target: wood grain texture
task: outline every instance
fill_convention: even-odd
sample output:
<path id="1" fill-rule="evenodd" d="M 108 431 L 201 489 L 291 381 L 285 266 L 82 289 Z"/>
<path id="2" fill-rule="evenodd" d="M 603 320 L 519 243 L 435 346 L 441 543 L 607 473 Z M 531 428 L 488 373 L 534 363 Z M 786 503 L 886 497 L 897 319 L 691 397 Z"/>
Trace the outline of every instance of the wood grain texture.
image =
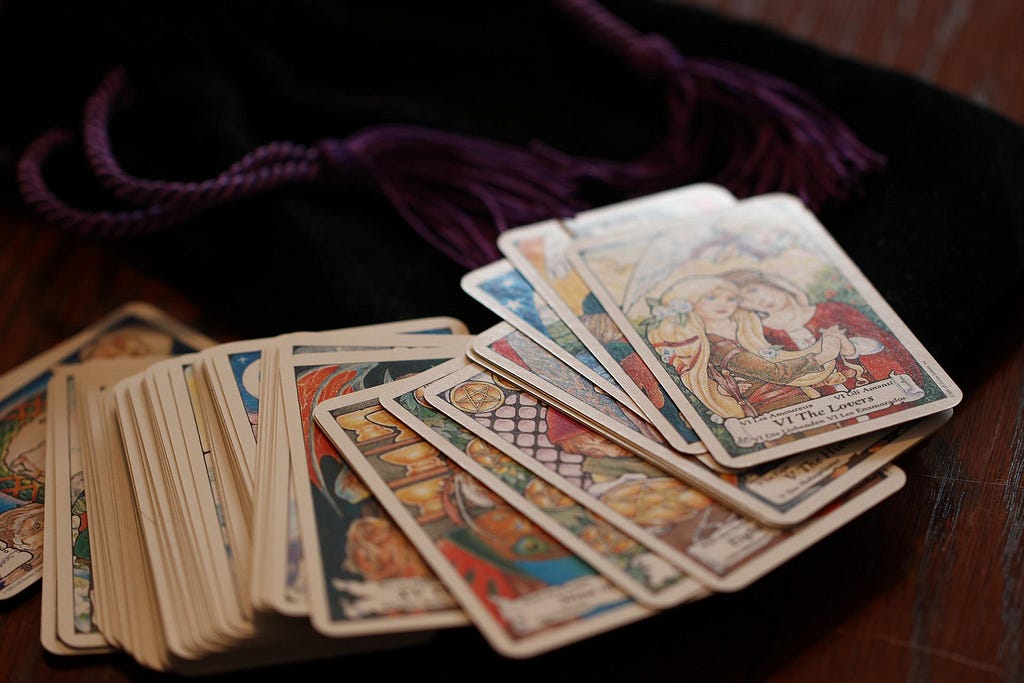
<path id="1" fill-rule="evenodd" d="M 962 96 L 1018 122 L 1024 122 L 1024 53 L 1021 47 L 1021 30 L 1024 26 L 1024 3 L 1008 0 L 862 0 L 843 2 L 832 0 L 678 0 L 684 4 L 707 9 L 744 21 L 761 24 L 842 55 L 905 73 Z"/>
<path id="2" fill-rule="evenodd" d="M 909 476 L 906 487 L 884 503 L 744 591 L 680 608 L 628 628 L 630 637 L 648 644 L 679 668 L 663 678 L 702 677 L 717 681 L 841 682 L 888 681 L 934 682 L 991 681 L 1014 683 L 1024 678 L 1024 348 L 1019 309 L 1012 344 L 996 371 L 978 380 L 947 426 L 898 460 Z M 1024 50 L 1019 34 L 1024 25 L 1024 2 L 949 0 L 848 1 L 816 0 L 692 0 L 689 4 L 766 25 L 847 56 L 905 72 L 972 99 L 1016 121 L 1024 122 Z M 142 298 L 222 341 L 234 338 L 184 295 L 136 267 L 111 246 L 59 234 L 12 208 L 0 216 L 0 374 L 78 331 L 123 302 Z M 91 658 L 58 658 L 44 653 L 39 643 L 40 591 L 37 586 L 0 605 L 0 680 L 69 682 L 163 680 L 120 655 Z M 344 666 L 384 680 L 481 680 L 480 671 L 423 671 L 401 653 L 394 657 L 355 657 Z M 629 655 L 616 649 L 623 641 L 612 633 L 579 646 L 579 659 L 607 658 L 607 680 L 628 681 Z M 506 674 L 533 681 L 568 679 L 570 672 L 545 670 L 544 660 L 537 662 L 502 662 L 483 676 Z M 324 674 L 321 666 L 309 664 L 271 672 L 297 679 Z M 442 635 L 438 647 L 452 643 L 487 648 L 467 635 Z"/>

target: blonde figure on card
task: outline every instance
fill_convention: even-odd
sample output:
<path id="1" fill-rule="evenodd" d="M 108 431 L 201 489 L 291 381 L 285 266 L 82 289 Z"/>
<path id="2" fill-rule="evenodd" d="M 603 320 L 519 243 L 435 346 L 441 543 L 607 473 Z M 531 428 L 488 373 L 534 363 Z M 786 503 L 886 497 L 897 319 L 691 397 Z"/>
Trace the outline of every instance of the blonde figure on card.
<path id="1" fill-rule="evenodd" d="M 754 312 L 738 308 L 741 296 L 736 285 L 718 276 L 692 276 L 679 279 L 667 287 L 659 298 L 647 300 L 652 315 L 641 323 L 641 330 L 666 367 L 676 374 L 687 389 L 709 410 L 722 418 L 754 416 L 816 397 L 820 393 L 813 387 L 846 379 L 836 370 L 836 359 L 852 346 L 841 327 L 835 326 L 822 330 L 820 340 L 811 347 L 794 352 L 770 344 L 765 340 L 759 317 Z"/>
<path id="2" fill-rule="evenodd" d="M 837 325 L 844 329 L 852 342 L 851 348 L 844 349 L 841 368 L 848 379 L 835 390 L 851 389 L 866 383 L 885 379 L 890 373 L 908 374 L 919 386 L 923 380 L 920 367 L 895 336 L 878 322 L 871 319 L 857 306 L 834 298 L 812 302 L 805 291 L 780 276 L 755 270 L 737 270 L 723 274 L 724 278 L 735 284 L 741 293 L 740 307 L 757 313 L 762 322 L 765 338 L 782 349 L 795 351 L 809 347 L 821 339 L 818 330 Z"/>

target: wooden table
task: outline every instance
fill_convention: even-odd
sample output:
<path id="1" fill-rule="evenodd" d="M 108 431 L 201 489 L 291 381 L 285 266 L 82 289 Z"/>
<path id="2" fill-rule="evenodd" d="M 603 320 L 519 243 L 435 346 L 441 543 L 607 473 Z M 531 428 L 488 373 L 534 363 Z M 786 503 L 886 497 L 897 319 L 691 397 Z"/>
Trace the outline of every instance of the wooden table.
<path id="1" fill-rule="evenodd" d="M 665 679 L 812 681 L 1024 681 L 1024 391 L 1024 353 L 1018 314 L 1012 349 L 998 369 L 978 382 L 940 433 L 899 458 L 910 480 L 896 496 L 747 589 L 674 610 L 628 628 L 636 651 L 622 651 L 619 633 L 578 645 L 570 658 L 515 662 L 468 656 L 482 666 L 502 668 L 483 675 L 505 673 L 531 679 L 568 678 L 572 673 L 553 669 L 576 664 L 591 677 L 635 681 L 628 671 L 661 671 Z M 724 0 L 700 0 L 695 3 L 745 20 L 758 21 L 858 58 L 905 71 L 986 104 L 1013 120 L 1024 122 L 1024 54 L 1018 35 L 1024 23 L 1024 3 L 990 2 L 977 7 L 963 0 L 910 3 L 813 1 L 741 3 Z M 236 332 L 207 317 L 197 304 L 115 253 L 56 232 L 14 207 L 0 221 L 0 339 L 0 373 L 60 341 L 128 299 L 145 299 L 223 341 L 235 338 Z M 160 678 L 121 656 L 58 659 L 44 653 L 39 643 L 40 592 L 38 585 L 0 606 L 0 681 L 122 681 Z M 441 633 L 429 658 L 423 649 L 271 670 L 272 676 L 352 675 L 350 663 L 360 675 L 411 680 L 482 678 L 462 666 L 460 646 L 487 647 L 471 633 Z"/>

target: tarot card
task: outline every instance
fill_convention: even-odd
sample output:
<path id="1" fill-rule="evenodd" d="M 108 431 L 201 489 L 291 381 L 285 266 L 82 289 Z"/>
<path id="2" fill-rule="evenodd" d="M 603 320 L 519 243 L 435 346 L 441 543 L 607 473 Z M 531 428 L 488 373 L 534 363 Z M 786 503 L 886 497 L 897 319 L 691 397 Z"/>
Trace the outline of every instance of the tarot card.
<path id="1" fill-rule="evenodd" d="M 576 240 L 567 248 L 568 257 L 718 462 L 729 468 L 745 468 L 943 411 L 958 404 L 963 394 L 809 211 L 793 196 L 777 194 L 744 200 L 731 209 L 678 221 L 676 225 Z"/>
<path id="2" fill-rule="evenodd" d="M 55 562 L 45 562 L 42 567 L 42 580 L 40 604 L 40 641 L 44 649 L 55 655 L 75 655 L 78 651 L 65 645 L 57 636 L 56 593 Z M 43 548 L 44 556 L 54 557 L 56 553 L 56 544 L 52 534 L 45 534 Z M 44 505 L 44 526 L 55 527 L 53 519 L 55 506 Z M 48 435 L 46 465 L 48 471 L 53 472 L 53 458 L 50 437 Z M 7 547 L 0 547 L 0 564 L 6 559 Z"/>
<path id="3" fill-rule="evenodd" d="M 720 210 L 736 203 L 736 197 L 724 187 L 710 183 L 697 183 L 671 189 L 581 212 L 571 218 L 561 220 L 568 232 L 575 237 L 584 237 L 611 232 L 645 228 L 654 224 L 660 224 L 698 213 Z"/>
<path id="4" fill-rule="evenodd" d="M 117 423 L 116 398 L 108 378 L 97 373 L 80 371 L 90 367 L 84 365 L 75 375 L 75 387 L 78 403 L 84 410 L 84 440 L 87 445 L 82 449 L 83 469 L 88 500 L 89 541 L 95 587 L 93 595 L 94 617 L 105 637 L 145 666 L 159 670 L 165 669 L 170 655 L 164 637 L 150 565 L 146 554 L 122 436 Z"/>
<path id="5" fill-rule="evenodd" d="M 58 637 L 70 648 L 90 650 L 108 645 L 108 641 L 92 621 L 94 588 L 91 549 L 96 531 L 90 524 L 91 513 L 83 453 L 91 444 L 83 394 L 75 388 L 82 381 L 87 386 L 115 382 L 141 370 L 164 357 L 136 357 L 121 359 L 101 360 L 55 368 L 48 388 L 49 406 L 47 423 L 54 453 L 53 471 L 46 476 L 50 484 L 46 504 L 54 506 L 57 523 L 45 534 L 54 538 L 54 551 L 51 555 L 55 580 Z M 95 486 L 103 486 L 105 481 L 93 474 L 91 478 Z"/>
<path id="6" fill-rule="evenodd" d="M 288 453 L 288 435 L 275 419 L 270 419 L 266 444 L 260 435 L 257 460 L 263 484 L 256 483 L 262 505 L 258 515 L 253 515 L 258 531 L 255 537 L 254 554 L 265 559 L 258 563 L 253 579 L 254 599 L 261 604 L 283 614 L 299 615 L 308 613 L 304 572 L 301 568 L 304 553 L 300 536 L 290 458 L 274 456 Z M 434 349 L 427 354 L 439 354 L 445 358 L 463 353 L 467 336 L 444 333 L 445 327 L 437 325 L 451 319 L 421 321 L 423 332 L 417 333 L 412 321 L 403 322 L 400 328 L 408 331 L 398 336 L 385 337 L 378 335 L 372 339 L 365 333 L 373 331 L 366 328 L 354 336 L 349 330 L 338 333 L 293 333 L 275 338 L 263 351 L 261 363 L 270 362 L 270 367 L 278 367 L 278 356 L 317 355 L 312 351 L 327 346 L 340 351 L 350 345 L 364 350 L 384 343 L 380 350 L 391 350 L 393 343 L 408 348 Z M 283 399 L 277 373 L 270 373 L 270 379 L 262 382 L 260 388 L 279 404 Z M 266 398 L 254 404 L 256 419 Z M 279 405 L 273 409 L 283 419 L 283 409 Z M 248 374 L 258 381 L 260 376 Z"/>
<path id="7" fill-rule="evenodd" d="M 207 527 L 196 512 L 200 505 L 199 484 L 182 443 L 181 424 L 168 384 L 167 367 L 156 365 L 143 374 L 142 389 L 157 450 L 147 452 L 152 472 L 158 470 L 154 487 L 162 503 L 165 519 L 174 521 L 169 528 L 169 539 L 176 552 L 175 560 L 187 594 L 180 597 L 189 604 L 190 636 L 197 642 L 199 658 L 234 645 L 237 639 L 220 628 L 224 606 L 212 573 L 208 569 L 212 564 L 213 553 Z"/>
<path id="8" fill-rule="evenodd" d="M 219 470 L 216 456 L 213 449 L 212 424 L 207 421 L 200 392 L 204 380 L 197 375 L 198 354 L 186 354 L 153 367 L 154 386 L 165 409 L 174 409 L 179 423 L 170 430 L 174 456 L 183 481 L 182 489 L 190 488 L 183 511 L 191 522 L 196 541 L 202 548 L 198 568 L 204 581 L 211 591 L 209 604 L 214 630 L 219 636 L 233 642 L 253 637 L 256 632 L 239 586 L 246 577 L 238 575 L 231 555 L 244 550 L 236 546 L 238 520 L 229 518 L 230 509 L 226 503 L 226 477 Z"/>
<path id="9" fill-rule="evenodd" d="M 592 382 L 618 401 L 637 410 L 632 401 L 606 370 L 547 304 L 536 293 L 533 288 L 507 260 L 499 260 L 467 273 L 461 281 L 463 290 L 472 296 Z"/>
<path id="10" fill-rule="evenodd" d="M 435 335 L 466 335 L 470 333 L 464 322 L 456 318 L 448 316 L 433 316 L 381 323 L 377 323 L 341 328 L 334 331 L 356 334 L 402 334 Z"/>
<path id="11" fill-rule="evenodd" d="M 257 433 L 259 425 L 259 404 L 260 360 L 263 349 L 272 339 L 255 339 L 222 344 L 202 352 L 200 362 L 207 370 L 208 384 L 217 401 L 225 433 L 233 447 L 232 459 L 235 464 L 233 470 L 244 487 L 251 492 L 255 487 Z"/>
<path id="12" fill-rule="evenodd" d="M 268 340 L 245 340 L 215 346 L 201 352 L 197 363 L 206 382 L 206 388 L 215 411 L 215 415 L 227 447 L 228 470 L 244 494 L 244 505 L 251 519 L 252 495 L 254 489 L 256 432 L 258 421 L 258 363 L 261 347 Z M 232 372 L 234 363 L 240 367 L 237 376 Z"/>
<path id="13" fill-rule="evenodd" d="M 721 486 L 713 487 L 718 497 L 730 503 L 737 500 L 737 506 L 770 526 L 791 527 L 803 523 L 940 428 L 952 415 L 952 408 L 943 412 L 867 434 L 853 437 L 735 473 L 718 473 L 718 481 L 737 490 L 736 495 L 720 494 Z"/>
<path id="14" fill-rule="evenodd" d="M 62 475 L 70 482 L 70 475 L 57 469 L 56 460 L 69 461 L 72 449 L 78 449 L 77 438 L 79 431 L 76 427 L 72 432 L 76 436 L 58 440 L 52 427 L 58 422 L 67 422 L 75 416 L 74 398 L 69 402 L 66 392 L 59 389 L 67 386 L 68 380 L 60 376 L 60 368 L 55 368 L 47 389 L 50 419 L 46 421 L 46 458 L 44 471 L 49 482 L 50 494 L 44 504 L 43 528 L 51 529 L 43 535 L 43 554 L 50 560 L 43 563 L 42 592 L 40 611 L 40 641 L 46 650 L 55 654 L 76 654 L 82 650 L 69 645 L 61 640 L 57 632 L 57 584 L 56 573 L 57 563 L 55 559 L 57 551 L 56 534 L 56 503 L 53 499 L 54 488 L 68 488 L 70 485 L 57 483 Z M 94 646 L 112 648 L 92 621 L 92 612 L 90 608 L 89 613 L 89 635 L 97 640 Z M 0 562 L 7 563 L 7 547 L 0 547 L 0 552 L 4 553 Z M 23 557 L 26 561 L 32 557 L 28 552 Z"/>
<path id="15" fill-rule="evenodd" d="M 251 594 L 252 542 L 251 532 L 252 528 L 251 489 L 245 489 L 233 471 L 234 465 L 231 448 L 219 418 L 215 400 L 211 395 L 206 369 L 197 358 L 193 370 L 199 381 L 189 385 L 190 399 L 194 404 L 197 399 L 202 414 L 195 417 L 201 444 L 208 452 L 208 456 L 213 464 L 213 471 L 217 473 L 216 490 L 219 496 L 218 516 L 231 565 L 232 585 L 240 605 L 249 619 L 253 618 Z M 190 396 L 194 389 L 196 396 Z"/>
<path id="16" fill-rule="evenodd" d="M 45 503 L 44 516 L 44 527 L 52 530 L 44 535 L 44 557 L 55 558 L 57 554 L 56 536 L 53 532 L 58 526 L 56 519 L 58 504 L 53 500 L 52 493 L 54 489 L 67 488 L 54 482 L 60 481 L 56 461 L 60 459 L 67 461 L 77 447 L 73 436 L 58 443 L 58 439 L 54 434 L 54 425 L 65 420 L 64 415 L 68 415 L 67 421 L 72 421 L 78 415 L 73 402 L 67 402 L 66 394 L 58 398 L 57 394 L 67 386 L 67 379 L 60 377 L 60 369 L 56 368 L 47 391 L 50 398 L 50 418 L 47 422 L 46 451 L 46 471 L 51 484 L 51 495 Z M 78 644 L 70 646 L 61 639 L 58 632 L 57 580 L 56 573 L 58 563 L 50 559 L 42 565 L 41 609 L 40 620 L 40 642 L 47 651 L 59 655 L 89 654 L 95 652 L 108 652 L 114 650 L 91 620 L 91 595 L 87 615 L 88 620 L 82 630 L 91 641 L 88 645 Z"/>
<path id="17" fill-rule="evenodd" d="M 626 447 L 646 452 L 664 448 L 664 440 L 646 420 L 602 392 L 586 378 L 556 358 L 513 327 L 505 323 L 500 323 L 477 336 L 470 350 L 470 357 L 476 362 L 493 370 L 523 389 L 540 396 Z"/>
<path id="18" fill-rule="evenodd" d="M 639 606 L 557 540 L 456 465 L 381 407 L 375 388 L 326 401 L 317 408 L 318 422 L 351 468 L 373 494 L 443 582 L 495 650 L 508 657 L 530 657 L 640 619 L 653 613 Z M 403 383 L 412 390 L 416 384 Z"/>
<path id="19" fill-rule="evenodd" d="M 652 424 L 676 450 L 690 453 L 707 452 L 702 443 L 674 405 L 666 396 L 654 376 L 615 323 L 566 259 L 564 250 L 571 238 L 557 222 L 552 222 L 515 229 L 499 236 L 499 246 L 506 257 L 547 302 L 558 316 L 604 367 Z"/>
<path id="20" fill-rule="evenodd" d="M 847 521 L 899 488 L 894 477 L 863 484 L 837 507 L 829 508 L 829 521 L 812 520 L 784 531 L 757 523 L 754 519 L 721 504 L 527 393 L 497 381 L 490 373 L 472 364 L 425 387 L 424 399 L 580 503 L 608 520 L 620 531 L 641 542 L 714 591 L 733 591 L 744 587 L 820 538 L 819 529 Z"/>
<path id="21" fill-rule="evenodd" d="M 313 420 L 313 410 L 324 400 L 376 386 L 419 372 L 449 360 L 455 353 L 438 348 L 362 351 L 290 355 L 285 345 L 277 347 L 282 414 L 278 426 L 286 431 L 291 460 L 277 459 L 275 481 L 283 481 L 288 463 L 295 478 L 295 500 L 310 619 L 316 629 L 326 635 L 337 636 L 444 628 L 466 624 L 466 617 L 387 514 L 380 511 L 377 501 L 354 474 Z"/>
<path id="22" fill-rule="evenodd" d="M 336 351 L 352 351 L 388 348 L 394 349 L 434 347 L 466 347 L 474 335 L 429 333 L 373 333 L 342 330 L 337 332 L 325 333 L 292 333 L 280 336 L 277 341 L 288 340 L 291 354 L 320 353 Z"/>
<path id="23" fill-rule="evenodd" d="M 469 361 L 461 357 L 424 372 L 413 383 L 401 382 L 379 388 L 378 393 L 381 405 L 400 423 L 415 431 L 461 470 L 467 473 L 569 548 L 623 591 L 642 605 L 656 609 L 667 608 L 705 596 L 706 590 L 653 552 L 620 532 L 613 526 L 578 503 L 422 400 L 422 389 L 434 381 L 464 367 Z M 330 401 L 321 406 L 324 412 L 330 409 Z"/>
<path id="24" fill-rule="evenodd" d="M 708 467 L 705 461 L 670 449 L 649 426 L 641 422 L 564 364 L 546 362 L 542 357 L 545 352 L 507 324 L 501 323 L 477 336 L 470 357 L 515 385 L 553 405 L 639 456 L 678 477 L 728 506 L 741 510 L 766 525 L 785 527 L 800 523 L 937 429 L 950 417 L 951 411 L 868 434 L 852 437 L 749 469 L 724 472 Z M 522 366 L 542 368 L 529 380 L 521 382 Z"/>
<path id="25" fill-rule="evenodd" d="M 256 468 L 253 515 L 253 563 L 250 582 L 254 607 L 261 612 L 274 612 L 288 616 L 307 616 L 308 610 L 300 566 L 301 548 L 294 505 L 294 491 L 288 452 L 287 434 L 281 425 L 281 391 L 277 366 L 278 349 L 269 344 L 260 354 L 260 366 L 276 370 L 259 374 L 259 414 L 262 419 L 256 443 Z M 278 464 L 285 462 L 283 476 L 278 471 Z M 276 522 L 285 519 L 284 525 Z"/>
<path id="26" fill-rule="evenodd" d="M 42 581 L 40 605 L 40 642 L 44 649 L 52 654 L 61 656 L 81 654 L 92 654 L 87 650 L 71 648 L 66 645 L 57 637 L 56 628 L 56 591 L 54 574 L 55 566 L 50 563 L 44 563 L 42 567 Z M 54 540 L 48 536 L 44 536 L 44 554 L 56 551 Z M 44 509 L 44 524 L 50 520 L 53 513 L 52 509 Z M 112 652 L 113 648 L 108 645 L 96 649 L 96 653 Z M 7 549 L 0 548 L 0 554 Z"/>
<path id="27" fill-rule="evenodd" d="M 206 569 L 212 561 L 212 552 L 205 526 L 194 512 L 199 506 L 198 484 L 182 444 L 181 423 L 168 386 L 167 365 L 158 364 L 144 371 L 141 387 L 156 448 L 146 452 L 152 472 L 157 472 L 153 485 L 162 504 L 162 512 L 170 523 L 168 527 L 170 542 L 177 551 L 175 559 L 180 570 L 187 595 L 180 596 L 190 604 L 191 635 L 200 649 L 200 656 L 229 644 L 217 626 L 222 606 L 210 574 Z"/>
<path id="28" fill-rule="evenodd" d="M 682 453 L 707 452 L 696 434 L 664 392 L 652 373 L 567 259 L 565 250 L 572 236 L 563 224 L 555 220 L 505 231 L 498 237 L 498 245 L 503 254 L 609 373 L 671 446 Z M 661 224 L 705 211 L 719 210 L 735 204 L 736 200 L 729 192 L 715 185 L 696 185 L 653 195 L 584 213 L 565 223 L 571 225 L 576 236 L 603 234 Z"/>
<path id="29" fill-rule="evenodd" d="M 0 567 L 0 600 L 12 597 L 41 577 L 44 508 L 46 389 L 54 366 L 61 364 L 86 362 L 92 359 L 141 355 L 156 355 L 194 350 L 213 344 L 212 340 L 190 329 L 147 304 L 135 303 L 121 307 L 92 326 L 0 377 L 0 540 L 9 560 Z M 32 557 L 25 560 L 24 552 Z"/>
<path id="30" fill-rule="evenodd" d="M 126 471 L 139 525 L 138 534 L 145 550 L 145 563 L 151 573 L 151 585 L 155 594 L 156 612 L 160 620 L 168 657 L 189 660 L 200 658 L 202 652 L 193 635 L 195 631 L 190 593 L 187 589 L 188 582 L 180 565 L 180 549 L 173 543 L 168 525 L 176 522 L 167 519 L 166 487 L 152 475 L 147 466 L 147 453 L 155 453 L 157 448 L 148 425 L 149 417 L 143 406 L 137 405 L 145 399 L 141 392 L 142 376 L 134 375 L 115 384 L 110 390 L 116 398 L 116 415 L 125 448 Z M 154 473 L 159 472 L 159 467 L 152 467 Z"/>

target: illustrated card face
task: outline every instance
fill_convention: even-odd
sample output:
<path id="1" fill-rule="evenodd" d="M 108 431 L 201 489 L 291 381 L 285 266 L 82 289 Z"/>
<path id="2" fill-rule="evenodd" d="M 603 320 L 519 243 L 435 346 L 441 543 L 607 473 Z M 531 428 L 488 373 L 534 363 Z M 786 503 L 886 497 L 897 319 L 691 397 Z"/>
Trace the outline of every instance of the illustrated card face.
<path id="1" fill-rule="evenodd" d="M 736 203 L 736 197 L 724 187 L 710 183 L 695 183 L 580 212 L 571 218 L 561 220 L 569 233 L 575 237 L 586 237 L 613 231 L 639 229 L 699 213 L 719 210 Z"/>
<path id="2" fill-rule="evenodd" d="M 958 404 L 963 394 L 814 217 L 795 197 L 778 194 L 751 198 L 723 211 L 681 220 L 675 225 L 575 240 L 568 249 L 569 259 L 628 338 L 719 464 L 727 468 L 745 468 L 850 437 L 940 412 Z"/>
<path id="3" fill-rule="evenodd" d="M 461 284 L 465 291 L 514 326 L 617 400 L 626 405 L 633 405 L 632 401 L 603 366 L 535 291 L 530 283 L 506 260 L 499 260 L 470 272 L 463 277 Z"/>
<path id="4" fill-rule="evenodd" d="M 54 578 L 54 583 L 43 587 L 43 591 L 52 590 L 55 594 L 54 607 L 56 611 L 55 631 L 60 641 L 68 648 L 86 648 L 103 646 L 108 643 L 94 621 L 92 599 L 94 584 L 89 547 L 89 531 L 85 523 L 85 485 L 82 467 L 82 417 L 76 399 L 73 374 L 65 366 L 55 368 L 47 390 L 48 410 L 46 449 L 51 458 L 47 463 L 47 522 L 54 523 L 45 530 L 46 545 L 53 550 L 47 556 L 45 573 Z M 61 606 L 71 616 L 69 622 L 62 618 Z"/>
<path id="5" fill-rule="evenodd" d="M 223 402 L 226 413 L 224 424 L 232 428 L 230 434 L 232 441 L 240 452 L 237 456 L 239 463 L 238 469 L 251 488 L 255 475 L 255 453 L 259 419 L 259 371 L 262 346 L 270 340 L 247 340 L 220 345 L 202 354 L 203 362 L 216 377 L 223 392 Z"/>
<path id="6" fill-rule="evenodd" d="M 54 447 L 53 471 L 48 470 L 47 505 L 53 504 L 55 525 L 45 533 L 55 539 L 52 559 L 57 597 L 57 635 L 65 644 L 72 648 L 89 650 L 107 645 L 107 641 L 93 621 L 93 598 L 95 589 L 91 549 L 96 531 L 90 527 L 90 509 L 86 475 L 83 459 L 83 450 L 95 447 L 86 411 L 88 398 L 77 387 L 106 383 L 111 384 L 160 360 L 163 356 L 96 360 L 89 363 L 57 366 L 48 388 L 49 412 L 48 426 L 54 443 L 47 442 L 47 448 Z M 100 486 L 106 481 L 94 474 L 92 480 Z"/>
<path id="7" fill-rule="evenodd" d="M 441 452 L 382 408 L 377 397 L 362 392 L 323 403 L 318 420 L 327 435 L 439 576 L 496 651 L 511 657 L 532 656 L 648 616 L 651 611 L 641 608 L 565 546 L 456 465 Z"/>
<path id="8" fill-rule="evenodd" d="M 329 346 L 336 353 L 357 353 L 346 349 L 352 346 L 364 350 L 359 358 L 367 361 L 389 358 L 448 358 L 463 353 L 467 336 L 450 332 L 462 329 L 450 318 L 426 318 L 379 326 L 385 330 L 398 329 L 404 332 L 392 334 L 378 333 L 376 327 L 353 328 L 323 333 L 292 333 L 277 337 L 264 349 L 262 357 L 253 361 L 263 365 L 267 358 L 312 358 L 331 355 L 316 350 Z M 306 582 L 302 568 L 305 553 L 300 535 L 295 491 L 299 484 L 293 478 L 294 468 L 289 458 L 279 458 L 278 462 L 259 466 L 267 471 L 268 482 L 264 490 L 279 489 L 279 495 L 270 495 L 275 502 L 272 506 L 262 505 L 264 510 L 273 507 L 270 518 L 284 523 L 271 524 L 267 542 L 271 556 L 265 563 L 269 601 L 275 610 L 290 615 L 306 614 L 308 608 Z M 358 382 L 389 381 L 394 378 L 383 371 L 356 378 L 351 385 L 333 384 L 337 390 L 353 391 L 363 388 Z M 278 435 L 270 434 L 271 441 L 265 445 L 267 452 L 277 452 L 276 441 L 287 443 L 290 436 L 282 427 Z M 287 383 L 281 386 L 279 371 L 274 378 L 277 388 L 269 388 L 270 393 L 289 388 Z M 259 386 L 260 379 L 258 365 L 255 371 L 248 371 L 247 377 Z M 397 348 L 410 349 L 404 357 Z M 279 364 L 278 360 L 270 360 L 271 368 Z M 257 401 L 255 420 L 259 418 L 259 406 Z M 270 425 L 272 431 L 278 427 L 272 419 Z M 257 520 L 258 527 L 264 528 L 265 522 Z M 414 353 L 413 349 L 423 349 L 421 354 Z M 278 562 L 283 556 L 285 562 L 282 567 Z M 263 581 L 258 574 L 255 580 Z"/>
<path id="9" fill-rule="evenodd" d="M 499 245 L 506 257 L 546 300 L 559 317 L 589 350 L 652 423 L 676 449 L 686 452 L 706 451 L 697 436 L 668 397 L 654 376 L 601 304 L 565 258 L 565 249 L 571 238 L 556 222 L 516 229 L 500 235 Z"/>
<path id="10" fill-rule="evenodd" d="M 802 522 L 940 427 L 951 416 L 952 410 L 871 433 L 855 436 L 743 470 L 724 472 L 710 468 L 702 459 L 673 450 L 649 427 L 565 365 L 543 358 L 544 351 L 507 324 L 500 323 L 477 336 L 470 358 L 571 415 L 603 435 L 724 503 L 741 510 L 767 525 L 786 527 Z M 525 382 L 517 378 L 529 372 L 524 366 L 543 374 L 528 374 Z"/>
<path id="11" fill-rule="evenodd" d="M 46 650 L 57 655 L 87 654 L 112 651 L 110 644 L 100 631 L 95 620 L 92 599 L 93 581 L 87 529 L 83 539 L 81 518 L 64 513 L 75 506 L 70 501 L 84 496 L 81 467 L 81 431 L 79 425 L 80 414 L 74 396 L 73 379 L 64 372 L 68 366 L 56 367 L 47 390 L 51 418 L 47 422 L 46 451 L 46 469 L 49 485 L 44 514 L 44 552 L 47 559 L 43 566 L 40 624 L 40 642 Z M 73 539 L 71 550 L 58 557 L 57 529 L 66 526 Z M 72 604 L 63 610 L 71 616 L 64 629 L 60 629 L 61 609 L 58 600 L 58 583 L 65 584 L 66 599 Z M 69 567 L 65 575 L 58 577 L 58 565 Z M 61 491 L 67 493 L 61 501 L 54 500 Z M 61 423 L 65 426 L 61 435 L 55 427 Z M 76 470 L 77 476 L 70 475 L 70 470 Z M 73 563 L 71 556 L 81 560 Z"/>
<path id="12" fill-rule="evenodd" d="M 411 428 L 459 467 L 563 543 L 639 603 L 652 608 L 667 608 L 702 597 L 706 593 L 701 587 L 648 548 L 623 534 L 601 517 L 595 514 L 423 400 L 423 389 L 432 382 L 466 366 L 467 359 L 457 359 L 423 373 L 413 385 L 403 382 L 381 388 L 378 393 L 381 405 L 401 423 Z M 331 412 L 330 403 L 324 403 L 323 412 Z"/>
<path id="13" fill-rule="evenodd" d="M 215 343 L 148 304 L 134 303 L 120 308 L 92 326 L 0 377 L 0 543 L 7 561 L 0 565 L 0 600 L 12 597 L 41 577 L 45 476 L 45 454 L 47 387 L 54 367 L 60 364 L 83 363 L 93 359 L 170 354 L 189 352 Z"/>
<path id="14" fill-rule="evenodd" d="M 296 473 L 295 494 L 311 622 L 324 635 L 347 635 L 419 630 L 464 624 L 465 616 L 386 513 L 315 423 L 312 412 L 321 401 L 376 386 L 423 371 L 450 359 L 454 354 L 429 348 L 416 350 L 339 352 L 327 354 L 282 355 L 279 374 L 282 387 L 284 417 L 290 448 L 292 473 Z"/>
<path id="15" fill-rule="evenodd" d="M 622 388 L 674 449 L 689 453 L 706 451 L 696 434 L 688 424 L 629 342 L 567 258 L 566 248 L 573 235 L 594 235 L 661 224 L 705 211 L 719 210 L 735 204 L 736 200 L 729 192 L 717 186 L 703 184 L 660 193 L 596 210 L 583 212 L 565 223 L 550 221 L 505 231 L 498 238 L 499 249 Z"/>
<path id="16" fill-rule="evenodd" d="M 627 443 L 631 447 L 647 451 L 664 447 L 664 441 L 646 420 L 599 390 L 586 378 L 554 357 L 519 331 L 504 323 L 500 323 L 478 335 L 471 349 L 473 359 L 491 368 L 525 389 L 550 401 L 614 440 Z"/>
<path id="17" fill-rule="evenodd" d="M 780 530 L 757 523 L 754 519 L 724 506 L 527 393 L 497 381 L 491 374 L 472 364 L 433 383 L 424 390 L 425 400 L 616 526 L 619 530 L 648 546 L 712 590 L 729 591 L 743 587 L 817 540 L 823 528 L 848 521 L 902 486 L 903 479 L 877 475 L 818 516 L 795 528 Z"/>

